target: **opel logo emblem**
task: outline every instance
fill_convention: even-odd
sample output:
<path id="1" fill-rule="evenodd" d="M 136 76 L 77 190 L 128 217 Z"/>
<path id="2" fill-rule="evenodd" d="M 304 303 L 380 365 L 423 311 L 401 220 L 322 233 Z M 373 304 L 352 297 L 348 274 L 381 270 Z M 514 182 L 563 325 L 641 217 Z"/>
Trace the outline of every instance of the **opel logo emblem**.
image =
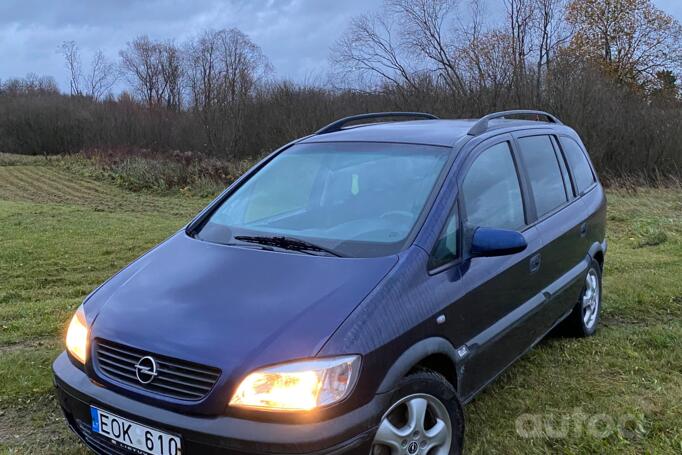
<path id="1" fill-rule="evenodd" d="M 144 384 L 148 384 L 152 382 L 158 374 L 156 361 L 150 356 L 145 356 L 139 360 L 135 367 L 136 376 L 140 383 Z"/>
<path id="2" fill-rule="evenodd" d="M 408 453 L 411 455 L 413 455 L 417 453 L 419 448 L 419 444 L 415 441 L 412 441 L 408 446 Z"/>

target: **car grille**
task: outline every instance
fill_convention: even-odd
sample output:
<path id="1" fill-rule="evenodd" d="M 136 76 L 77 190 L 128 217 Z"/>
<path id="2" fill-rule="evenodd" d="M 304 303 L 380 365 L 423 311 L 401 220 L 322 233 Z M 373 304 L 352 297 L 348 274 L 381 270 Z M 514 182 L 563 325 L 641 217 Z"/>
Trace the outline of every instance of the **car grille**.
<path id="1" fill-rule="evenodd" d="M 220 375 L 220 369 L 201 365 L 151 353 L 101 339 L 97 339 L 95 343 L 95 353 L 98 367 L 102 374 L 108 377 L 127 384 L 173 398 L 185 400 L 200 400 L 208 394 L 217 381 Z M 136 365 L 145 356 L 153 357 L 157 366 L 157 375 L 149 384 L 144 384 L 139 381 L 136 374 Z"/>

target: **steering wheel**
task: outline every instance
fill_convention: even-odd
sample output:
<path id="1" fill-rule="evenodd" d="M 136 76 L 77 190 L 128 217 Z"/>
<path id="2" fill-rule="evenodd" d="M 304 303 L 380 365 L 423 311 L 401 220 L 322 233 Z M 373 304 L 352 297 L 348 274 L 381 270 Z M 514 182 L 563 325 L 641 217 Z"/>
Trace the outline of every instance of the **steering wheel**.
<path id="1" fill-rule="evenodd" d="M 408 218 L 410 222 L 414 219 L 414 215 L 412 212 L 405 210 L 391 210 L 380 215 L 380 219 L 386 219 L 390 217 L 401 217 Z"/>

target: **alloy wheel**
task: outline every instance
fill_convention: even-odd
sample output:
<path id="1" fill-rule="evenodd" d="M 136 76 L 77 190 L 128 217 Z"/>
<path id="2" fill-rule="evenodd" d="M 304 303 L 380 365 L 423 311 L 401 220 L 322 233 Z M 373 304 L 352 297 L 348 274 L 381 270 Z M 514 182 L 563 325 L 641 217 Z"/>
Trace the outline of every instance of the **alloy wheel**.
<path id="1" fill-rule="evenodd" d="M 599 308 L 600 296 L 599 278 L 598 277 L 597 271 L 591 268 L 586 276 L 585 285 L 585 290 L 582 299 L 582 310 L 584 326 L 588 329 L 592 329 L 596 322 Z"/>
<path id="2" fill-rule="evenodd" d="M 372 455 L 449 455 L 452 442 L 452 427 L 451 420 L 446 407 L 440 400 L 433 396 L 426 394 L 415 394 L 406 397 L 395 403 L 383 417 L 377 431 L 373 444 Z"/>

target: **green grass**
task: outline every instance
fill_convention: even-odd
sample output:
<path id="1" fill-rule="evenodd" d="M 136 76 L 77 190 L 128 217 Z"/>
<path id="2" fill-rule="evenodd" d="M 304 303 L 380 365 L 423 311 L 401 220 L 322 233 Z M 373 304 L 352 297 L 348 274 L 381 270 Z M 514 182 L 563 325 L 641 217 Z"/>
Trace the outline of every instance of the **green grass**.
<path id="1" fill-rule="evenodd" d="M 73 311 L 92 289 L 142 253 L 177 230 L 207 203 L 207 199 L 159 196 L 127 192 L 114 186 L 92 181 L 43 162 L 25 164 L 7 158 L 8 165 L 0 166 L 0 453 L 87 453 L 66 428 L 52 394 L 50 364 L 61 349 L 64 327 Z"/>
<path id="2" fill-rule="evenodd" d="M 584 340 L 549 338 L 503 375 L 464 410 L 467 417 L 466 453 L 495 454 L 682 453 L 682 248 L 682 191 L 670 190 L 641 190 L 634 194 L 609 192 L 609 249 L 604 280 L 604 309 L 602 325 L 596 337 Z M 180 196 L 163 196 L 128 192 L 112 185 L 94 181 L 44 160 L 0 159 L 0 454 L 85 454 L 84 448 L 67 430 L 52 394 L 50 363 L 61 349 L 64 328 L 74 309 L 93 288 L 149 248 L 181 227 L 208 200 Z M 570 429 L 563 438 L 548 432 L 524 439 L 515 431 L 518 419 L 541 419 L 543 429 L 561 429 L 562 422 L 569 421 Z M 612 433 L 602 438 L 585 431 L 588 425 L 574 423 L 597 418 L 623 420 L 626 434 Z"/>
<path id="3" fill-rule="evenodd" d="M 593 453 L 682 453 L 682 269 L 682 192 L 678 189 L 643 189 L 634 194 L 609 191 L 608 228 L 609 247 L 604 276 L 604 304 L 600 329 L 595 337 L 578 340 L 551 338 L 546 340 L 507 372 L 466 409 L 468 430 L 466 443 L 469 453 L 529 454 L 560 453 L 572 454 Z M 588 434 L 589 424 L 577 424 L 573 416 L 581 412 L 596 421 L 604 417 L 614 422 L 622 421 L 635 430 L 601 435 Z M 544 434 L 530 438 L 520 437 L 516 430 L 518 418 L 529 414 L 540 419 Z M 562 425 L 568 425 L 569 430 L 552 433 L 552 429 L 563 430 Z"/>

